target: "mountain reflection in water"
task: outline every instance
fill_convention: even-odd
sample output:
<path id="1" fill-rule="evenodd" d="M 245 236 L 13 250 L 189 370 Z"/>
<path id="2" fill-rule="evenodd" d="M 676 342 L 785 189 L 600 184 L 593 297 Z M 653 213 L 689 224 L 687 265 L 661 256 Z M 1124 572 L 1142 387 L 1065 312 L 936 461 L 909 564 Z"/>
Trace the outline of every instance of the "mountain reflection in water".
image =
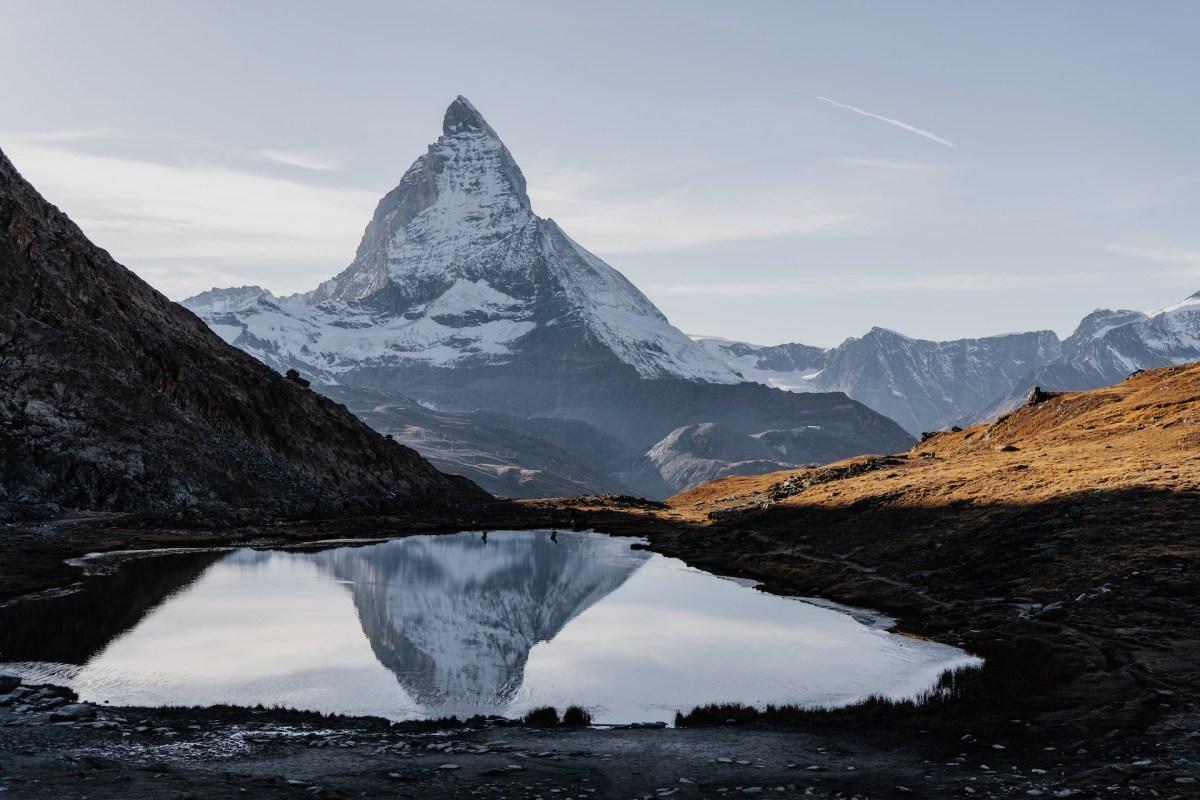
<path id="1" fill-rule="evenodd" d="M 498 714 L 515 716 L 540 705 L 584 704 L 600 723 L 669 720 L 678 711 L 708 702 L 846 704 L 873 694 L 910 698 L 930 687 L 944 670 L 979 662 L 958 649 L 886 633 L 833 610 L 759 592 L 630 545 L 636 540 L 586 533 L 523 531 L 419 536 L 356 546 L 332 543 L 323 551 L 240 551 L 154 556 L 86 582 L 84 592 L 0 610 L 0 662 L 0 670 L 73 686 L 85 700 L 126 705 L 269 705 L 401 719 Z"/>
<path id="2" fill-rule="evenodd" d="M 553 639 L 569 621 L 620 586 L 649 556 L 648 552 L 629 549 L 629 541 L 603 536 L 560 535 L 554 543 L 545 532 L 516 532 L 493 536 L 486 542 L 478 535 L 414 537 L 363 548 L 346 548 L 314 554 L 316 563 L 340 580 L 348 580 L 363 629 L 378 660 L 397 676 L 414 701 L 437 715 L 502 712 L 520 688 L 529 652 L 536 643 Z"/>

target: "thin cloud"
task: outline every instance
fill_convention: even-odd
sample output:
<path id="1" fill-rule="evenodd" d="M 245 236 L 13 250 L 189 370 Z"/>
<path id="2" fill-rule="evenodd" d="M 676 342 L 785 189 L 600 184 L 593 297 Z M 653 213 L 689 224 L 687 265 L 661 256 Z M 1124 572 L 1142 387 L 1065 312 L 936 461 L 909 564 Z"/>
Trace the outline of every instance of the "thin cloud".
<path id="1" fill-rule="evenodd" d="M 250 283 L 268 279 L 271 288 L 282 293 L 312 288 L 318 277 L 332 276 L 350 261 L 362 229 L 379 197 L 376 191 L 325 187 L 248 172 L 217 163 L 167 164 L 120 156 L 100 155 L 72 149 L 71 141 L 34 136 L 7 140 L 3 146 L 18 168 L 41 191 L 74 218 L 103 247 L 170 297 L 184 297 L 220 283 Z M 260 265 L 276 265 L 278 269 L 267 270 Z"/>
<path id="2" fill-rule="evenodd" d="M 1109 251 L 1116 254 L 1133 258 L 1167 264 L 1183 266 L 1200 266 L 1200 250 L 1191 250 L 1175 248 L 1153 248 L 1113 245 L 1108 247 Z"/>
<path id="3" fill-rule="evenodd" d="M 27 132 L 12 132 L 0 134 L 4 141 L 18 140 L 27 142 L 52 143 L 67 143 L 117 138 L 121 134 L 116 128 L 108 127 L 99 127 L 86 129 L 73 129 Z"/>
<path id="4" fill-rule="evenodd" d="M 858 107 L 842 103 L 823 96 L 816 96 L 817 99 L 832 105 L 900 128 L 930 140 L 951 148 L 957 148 L 958 145 L 929 131 L 912 125 L 896 119 L 872 113 Z"/>
<path id="5" fill-rule="evenodd" d="M 844 166 L 912 172 L 924 172 L 938 168 L 935 165 L 923 162 L 897 159 L 853 157 L 836 157 L 828 160 L 833 163 Z"/>
<path id="6" fill-rule="evenodd" d="M 330 172 L 339 170 L 343 164 L 341 160 L 307 152 L 272 149 L 264 149 L 257 152 L 259 156 L 274 162 L 298 168 L 315 171 Z"/>
<path id="7" fill-rule="evenodd" d="M 988 273 L 930 273 L 888 278 L 872 275 L 828 275 L 782 281 L 764 279 L 758 282 L 665 284 L 645 287 L 650 295 L 765 297 L 864 294 L 913 291 L 975 292 L 1035 288 L 1050 286 L 1077 286 L 1080 282 L 1100 279 L 1107 276 L 1094 273 L 1063 273 L 1055 275 L 1008 275 Z"/>
<path id="8" fill-rule="evenodd" d="M 570 169 L 547 171 L 530 182 L 530 194 L 537 212 L 555 219 L 580 243 L 602 256 L 636 253 L 667 252 L 738 241 L 844 232 L 856 223 L 854 210 L 819 195 L 802 194 L 791 191 L 781 194 L 758 185 L 731 187 L 721 198 L 709 193 L 689 191 L 686 185 L 645 191 L 639 186 L 632 194 L 593 172 Z M 753 193 L 753 198 L 745 198 L 745 192 Z"/>

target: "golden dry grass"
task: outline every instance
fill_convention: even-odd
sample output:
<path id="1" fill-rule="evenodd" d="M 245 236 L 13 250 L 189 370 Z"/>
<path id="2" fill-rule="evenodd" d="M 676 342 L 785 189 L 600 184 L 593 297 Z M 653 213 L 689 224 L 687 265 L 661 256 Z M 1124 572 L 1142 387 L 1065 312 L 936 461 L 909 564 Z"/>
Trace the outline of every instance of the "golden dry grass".
<path id="1" fill-rule="evenodd" d="M 823 467 L 717 480 L 670 498 L 668 516 L 702 523 L 726 513 L 772 506 L 818 505 L 831 508 L 844 507 L 867 499 L 882 500 L 893 506 L 943 506 L 963 503 L 1016 505 L 1039 503 L 1091 491 L 1116 491 L 1138 489 L 1185 491 L 1200 489 L 1200 363 L 1142 372 L 1115 386 L 1094 391 L 1057 394 L 1037 404 L 1026 405 L 992 423 L 936 435 L 894 459 L 859 457 Z"/>

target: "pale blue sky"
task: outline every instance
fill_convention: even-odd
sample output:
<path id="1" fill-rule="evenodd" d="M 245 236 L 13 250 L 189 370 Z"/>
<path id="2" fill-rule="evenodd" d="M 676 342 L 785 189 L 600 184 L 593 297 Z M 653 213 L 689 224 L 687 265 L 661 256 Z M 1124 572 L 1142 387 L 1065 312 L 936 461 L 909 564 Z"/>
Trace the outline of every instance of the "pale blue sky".
<path id="1" fill-rule="evenodd" d="M 470 98 L 502 136 L 527 175 L 535 208 L 631 278 L 684 330 L 766 343 L 800 341 L 827 346 L 878 324 L 921 337 L 948 338 L 1044 327 L 1067 333 L 1084 313 L 1099 306 L 1153 309 L 1200 289 L 1200 104 L 1200 3 L 589 2 L 529 2 L 328 3 L 0 2 L 0 145 L 30 179 L 118 258 L 175 299 L 214 285 L 257 283 L 279 292 L 307 289 L 347 265 L 376 201 L 439 133 L 442 111 L 459 92 Z"/>

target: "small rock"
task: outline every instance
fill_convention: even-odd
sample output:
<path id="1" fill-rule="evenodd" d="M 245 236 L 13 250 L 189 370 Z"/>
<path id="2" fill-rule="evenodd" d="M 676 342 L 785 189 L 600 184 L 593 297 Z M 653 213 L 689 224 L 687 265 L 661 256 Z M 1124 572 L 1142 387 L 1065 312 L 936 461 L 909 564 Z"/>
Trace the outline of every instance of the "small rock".
<path id="1" fill-rule="evenodd" d="M 71 721 L 75 721 L 94 718 L 96 714 L 95 708 L 88 704 L 70 704 L 64 705 L 58 708 L 50 714 L 50 722 Z"/>
<path id="2" fill-rule="evenodd" d="M 439 766 L 438 769 L 441 770 L 456 770 L 460 769 L 460 765 L 453 763 L 447 763 Z"/>

